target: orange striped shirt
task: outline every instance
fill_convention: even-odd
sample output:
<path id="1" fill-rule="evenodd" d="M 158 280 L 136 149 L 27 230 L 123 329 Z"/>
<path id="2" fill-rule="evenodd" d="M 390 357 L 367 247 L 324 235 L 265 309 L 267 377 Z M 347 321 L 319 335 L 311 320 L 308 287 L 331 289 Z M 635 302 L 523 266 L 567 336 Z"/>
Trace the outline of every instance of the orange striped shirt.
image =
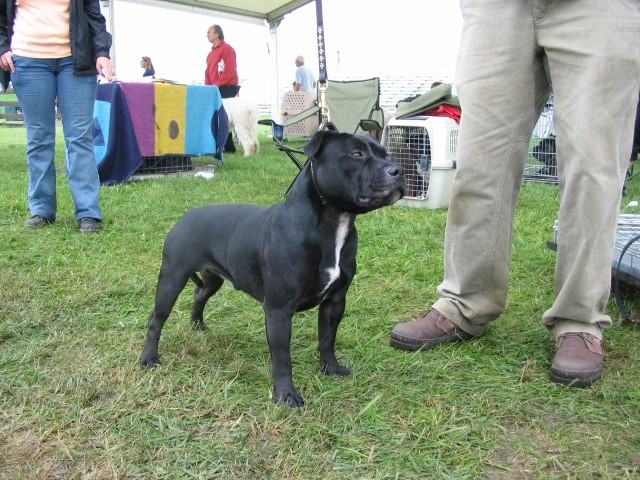
<path id="1" fill-rule="evenodd" d="M 70 33 L 70 0 L 17 0 L 13 35 L 11 43 L 11 51 L 17 55 L 32 58 L 48 58 L 53 59 L 71 56 Z"/>

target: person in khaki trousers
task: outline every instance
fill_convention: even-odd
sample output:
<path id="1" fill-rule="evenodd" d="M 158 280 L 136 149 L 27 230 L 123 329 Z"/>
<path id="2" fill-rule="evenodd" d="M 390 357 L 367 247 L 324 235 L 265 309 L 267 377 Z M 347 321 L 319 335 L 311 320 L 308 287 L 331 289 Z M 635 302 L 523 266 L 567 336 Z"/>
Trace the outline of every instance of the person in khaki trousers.
<path id="1" fill-rule="evenodd" d="M 396 326 L 391 333 L 391 345 L 408 350 L 427 349 L 443 343 L 480 337 L 505 308 L 514 225 L 514 213 L 532 130 L 549 94 L 553 90 L 560 198 L 559 229 L 555 275 L 556 299 L 541 319 L 556 340 L 556 352 L 551 368 L 551 381 L 583 388 L 601 377 L 604 357 L 603 332 L 613 320 L 604 312 L 610 293 L 611 264 L 622 189 L 630 153 L 635 111 L 640 85 L 640 5 L 637 0 L 611 0 L 605 4 L 596 0 L 462 0 L 463 26 L 455 80 L 462 110 L 458 149 L 458 166 L 451 195 L 445 238 L 445 278 L 436 290 L 440 297 L 425 316 Z"/>

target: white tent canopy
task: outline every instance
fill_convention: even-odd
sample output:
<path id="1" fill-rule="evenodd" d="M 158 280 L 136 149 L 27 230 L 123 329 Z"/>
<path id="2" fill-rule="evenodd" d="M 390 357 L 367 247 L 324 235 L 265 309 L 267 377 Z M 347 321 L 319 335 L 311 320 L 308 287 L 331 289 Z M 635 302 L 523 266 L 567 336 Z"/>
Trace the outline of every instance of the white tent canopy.
<path id="1" fill-rule="evenodd" d="M 272 58 L 270 76 L 272 80 L 271 91 L 271 104 L 273 113 L 278 110 L 277 102 L 279 89 L 278 68 L 278 50 L 277 27 L 284 16 L 305 5 L 313 2 L 316 0 L 121 0 L 131 3 L 153 6 L 161 6 L 165 8 L 196 13 L 208 13 L 214 12 L 222 18 L 238 21 L 268 26 L 270 34 L 270 51 L 275 53 Z M 114 27 L 116 20 L 114 13 L 114 0 L 101 0 L 102 9 L 113 36 L 112 61 L 116 64 L 116 50 L 117 40 Z"/>
<path id="2" fill-rule="evenodd" d="M 287 14 L 300 7 L 315 0 L 129 0 L 137 3 L 160 4 L 160 3 L 173 4 L 176 8 L 180 6 L 192 9 L 211 10 L 222 13 L 233 15 L 235 20 L 239 20 L 271 24 L 280 20 Z"/>

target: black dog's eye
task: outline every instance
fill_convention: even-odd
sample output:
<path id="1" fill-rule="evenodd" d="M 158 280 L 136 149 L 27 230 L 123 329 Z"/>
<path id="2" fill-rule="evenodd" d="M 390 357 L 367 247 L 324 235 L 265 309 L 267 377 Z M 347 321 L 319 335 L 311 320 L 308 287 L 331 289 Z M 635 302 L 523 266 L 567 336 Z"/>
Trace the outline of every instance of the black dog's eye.
<path id="1" fill-rule="evenodd" d="M 351 154 L 352 157 L 357 158 L 364 158 L 364 155 L 362 151 L 356 150 L 358 151 L 353 151 Z"/>

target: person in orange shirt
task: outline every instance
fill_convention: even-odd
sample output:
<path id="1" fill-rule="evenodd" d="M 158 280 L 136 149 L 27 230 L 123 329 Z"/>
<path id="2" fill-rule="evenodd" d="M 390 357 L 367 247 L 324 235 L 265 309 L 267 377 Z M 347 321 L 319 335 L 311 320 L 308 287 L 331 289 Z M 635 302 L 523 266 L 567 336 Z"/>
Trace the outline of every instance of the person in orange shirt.
<path id="1" fill-rule="evenodd" d="M 55 104 L 58 99 L 66 145 L 66 169 L 68 181 L 75 205 L 75 216 L 81 233 L 92 233 L 100 231 L 103 215 L 99 202 L 100 180 L 93 145 L 93 113 L 98 74 L 111 81 L 115 73 L 109 54 L 112 44 L 98 0 L 50 0 L 46 2 L 35 0 L 8 0 L 0 8 L 0 83 L 6 84 L 9 75 L 23 112 L 27 139 L 27 164 L 29 175 L 28 199 L 31 216 L 24 225 L 30 229 L 55 223 L 57 211 L 55 151 Z"/>
<path id="2" fill-rule="evenodd" d="M 224 39 L 224 33 L 220 26 L 214 24 L 207 30 L 207 39 L 213 46 L 207 57 L 207 67 L 205 73 L 205 85 L 214 85 L 218 87 L 222 98 L 227 98 L 236 97 L 240 90 L 237 71 L 236 52 Z M 231 132 L 229 132 L 224 151 L 227 153 L 234 153 L 236 150 Z"/>

